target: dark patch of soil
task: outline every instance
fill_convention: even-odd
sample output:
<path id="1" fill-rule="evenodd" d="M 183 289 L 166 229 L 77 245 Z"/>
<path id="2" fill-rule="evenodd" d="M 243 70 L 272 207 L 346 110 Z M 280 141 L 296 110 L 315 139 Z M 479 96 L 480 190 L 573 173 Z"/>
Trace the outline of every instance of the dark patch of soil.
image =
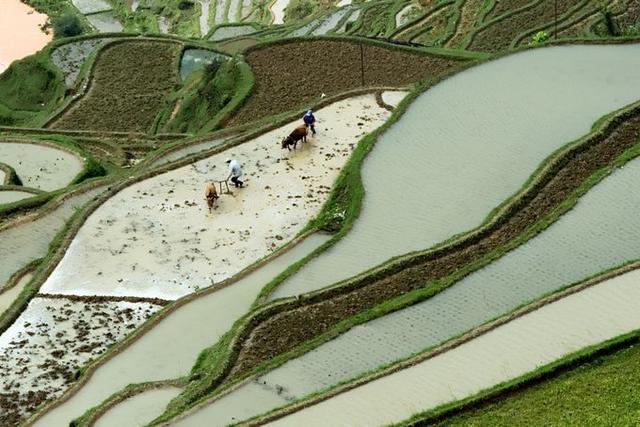
<path id="1" fill-rule="evenodd" d="M 461 63 L 460 61 L 410 52 L 396 48 L 390 48 L 366 43 L 360 44 L 348 41 L 332 40 L 307 40 L 269 45 L 249 52 L 246 59 L 255 74 L 256 82 L 254 91 L 247 101 L 231 120 L 232 124 L 242 124 L 297 108 L 303 109 L 311 103 L 317 102 L 322 94 L 329 96 L 364 87 L 382 86 L 401 87 L 431 77 L 436 76 Z"/>
<path id="2" fill-rule="evenodd" d="M 86 94 L 77 101 L 60 117 L 49 126 L 56 129 L 146 132 L 150 127 L 156 115 L 177 81 L 177 72 L 176 65 L 180 50 L 180 44 L 158 41 L 128 41 L 109 45 L 101 51 L 95 63 L 89 89 Z"/>
<path id="3" fill-rule="evenodd" d="M 573 149 L 554 165 L 526 195 L 512 205 L 492 227 L 455 245 L 427 254 L 417 256 L 386 271 L 373 274 L 338 289 L 328 290 L 310 298 L 302 298 L 286 307 L 281 313 L 273 313 L 257 320 L 255 326 L 236 348 L 241 349 L 231 372 L 232 377 L 246 372 L 258 364 L 290 350 L 301 343 L 327 331 L 341 321 L 362 311 L 412 290 L 423 287 L 425 283 L 449 276 L 464 266 L 485 256 L 493 250 L 507 243 L 519 235 L 529 226 L 537 222 L 571 195 L 581 183 L 595 172 L 609 164 L 628 148 L 638 143 L 640 132 L 640 108 L 615 119 L 605 132 L 594 136 L 588 141 Z"/>

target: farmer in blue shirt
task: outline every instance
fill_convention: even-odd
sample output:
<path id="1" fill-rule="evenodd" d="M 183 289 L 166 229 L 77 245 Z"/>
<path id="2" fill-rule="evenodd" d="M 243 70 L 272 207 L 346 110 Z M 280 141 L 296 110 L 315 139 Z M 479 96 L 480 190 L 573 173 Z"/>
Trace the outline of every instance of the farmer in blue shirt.
<path id="1" fill-rule="evenodd" d="M 313 114 L 312 110 L 308 110 L 303 116 L 303 120 L 306 126 L 311 129 L 312 132 L 315 136 L 316 132 L 315 127 L 315 122 L 316 120 L 314 115 Z"/>

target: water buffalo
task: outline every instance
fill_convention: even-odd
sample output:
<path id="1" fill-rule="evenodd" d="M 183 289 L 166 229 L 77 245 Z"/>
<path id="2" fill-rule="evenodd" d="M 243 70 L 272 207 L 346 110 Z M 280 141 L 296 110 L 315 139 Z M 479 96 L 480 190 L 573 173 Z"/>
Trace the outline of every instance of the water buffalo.
<path id="1" fill-rule="evenodd" d="M 211 212 L 216 200 L 220 197 L 219 196 L 213 183 L 210 182 L 206 184 L 205 191 L 205 198 L 210 214 Z"/>
<path id="2" fill-rule="evenodd" d="M 301 124 L 294 129 L 289 135 L 282 140 L 281 145 L 282 149 L 286 149 L 291 150 L 291 145 L 295 150 L 298 141 L 302 140 L 302 142 L 306 142 L 307 129 L 305 124 Z"/>

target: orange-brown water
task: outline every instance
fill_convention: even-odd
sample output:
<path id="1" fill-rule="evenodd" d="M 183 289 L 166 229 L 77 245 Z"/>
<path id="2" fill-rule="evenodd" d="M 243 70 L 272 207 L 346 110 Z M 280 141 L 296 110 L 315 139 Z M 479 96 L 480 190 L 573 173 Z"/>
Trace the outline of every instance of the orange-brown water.
<path id="1" fill-rule="evenodd" d="M 15 60 L 20 59 L 36 52 L 46 45 L 52 38 L 52 33 L 46 34 L 41 28 L 47 21 L 47 15 L 39 13 L 23 3 L 19 0 L 0 0 L 0 72 L 3 72 Z"/>

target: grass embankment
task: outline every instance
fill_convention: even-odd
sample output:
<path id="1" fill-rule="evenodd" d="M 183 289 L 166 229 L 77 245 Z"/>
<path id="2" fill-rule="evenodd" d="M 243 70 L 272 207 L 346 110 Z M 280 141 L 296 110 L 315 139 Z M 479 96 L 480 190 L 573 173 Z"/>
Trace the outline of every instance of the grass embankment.
<path id="1" fill-rule="evenodd" d="M 94 65 L 88 91 L 50 124 L 50 128 L 61 129 L 107 131 L 148 132 L 156 116 L 177 82 L 178 61 L 181 48 L 180 44 L 168 41 L 152 40 L 127 40 L 112 43 L 100 51 Z"/>
<path id="2" fill-rule="evenodd" d="M 202 354 L 192 373 L 192 381 L 175 404 L 188 406 L 224 384 L 270 368 L 323 342 L 357 324 L 416 303 L 432 296 L 474 271 L 493 261 L 529 239 L 559 218 L 561 214 L 572 208 L 579 196 L 605 176 L 620 162 L 619 157 L 637 143 L 640 126 L 640 107 L 625 113 L 606 123 L 603 130 L 551 156 L 545 167 L 537 171 L 538 177 L 522 193 L 496 211 L 490 223 L 477 232 L 455 242 L 396 262 L 357 278 L 339 287 L 317 292 L 297 299 L 291 299 L 243 319 L 235 325 L 236 335 L 233 349 L 229 349 L 229 337 L 223 338 L 218 344 Z M 178 411 L 177 406 L 171 406 L 170 411 Z"/>
<path id="3" fill-rule="evenodd" d="M 308 104 L 317 102 L 322 94 L 330 96 L 358 88 L 380 86 L 403 87 L 439 75 L 460 64 L 467 58 L 409 49 L 369 42 L 358 42 L 350 39 L 310 38 L 302 41 L 293 40 L 261 45 L 246 52 L 246 60 L 254 72 L 256 83 L 253 93 L 232 120 L 232 124 L 245 124 L 260 118 L 282 113 L 297 108 L 304 109 Z"/>
<path id="4" fill-rule="evenodd" d="M 10 66 L 0 77 L 0 126 L 13 126 L 28 125 L 50 113 L 62 98 L 65 91 L 64 83 L 61 73 L 48 59 L 46 53 L 42 52 L 14 62 Z"/>
<path id="5" fill-rule="evenodd" d="M 512 393 L 503 399 L 490 401 L 467 412 L 433 423 L 439 426 L 513 426 L 572 425 L 580 426 L 593 425 L 636 425 L 640 415 L 640 396 L 637 392 L 640 382 L 640 344 L 636 343 L 615 353 L 598 357 L 572 370 L 563 372 L 555 377 Z M 413 425 L 428 425 L 427 421 Z"/>
<path id="6" fill-rule="evenodd" d="M 189 80 L 185 83 L 183 93 L 179 95 L 177 102 L 178 109 L 175 115 L 166 126 L 165 130 L 169 132 L 188 133 L 196 134 L 210 132 L 216 129 L 227 116 L 237 109 L 249 94 L 254 84 L 253 75 L 248 65 L 235 59 L 216 61 L 193 74 Z"/>

